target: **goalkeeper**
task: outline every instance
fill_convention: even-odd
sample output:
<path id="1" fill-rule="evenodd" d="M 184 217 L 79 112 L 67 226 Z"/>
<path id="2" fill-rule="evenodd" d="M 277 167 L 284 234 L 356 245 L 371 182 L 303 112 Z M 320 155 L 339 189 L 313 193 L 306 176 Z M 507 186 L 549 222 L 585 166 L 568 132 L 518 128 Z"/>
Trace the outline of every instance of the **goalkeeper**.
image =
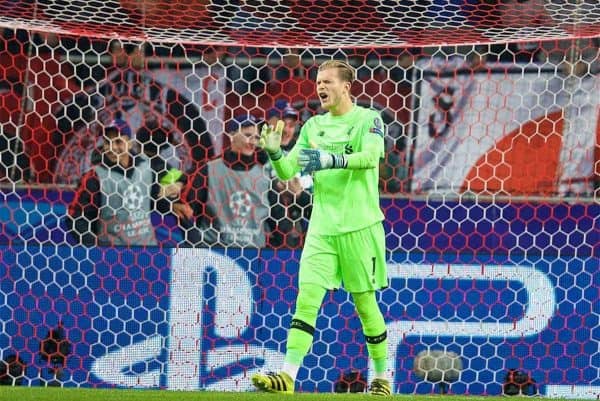
<path id="1" fill-rule="evenodd" d="M 286 180 L 295 176 L 300 170 L 313 174 L 314 184 L 313 210 L 300 262 L 299 287 L 295 310 L 287 340 L 287 350 L 282 370 L 278 373 L 258 374 L 252 377 L 253 384 L 260 390 L 279 393 L 293 393 L 295 380 L 300 366 L 312 343 L 318 313 L 327 290 L 337 289 L 343 284 L 352 297 L 361 322 L 369 355 L 372 360 L 375 374 L 370 387 L 371 394 L 385 396 L 392 394 L 387 372 L 387 334 L 383 316 L 376 301 L 376 291 L 387 286 L 383 216 L 379 204 L 379 161 L 384 151 L 384 125 L 378 112 L 355 105 L 352 100 L 350 90 L 355 74 L 353 68 L 345 62 L 329 60 L 319 66 L 316 82 L 317 91 L 322 107 L 328 113 L 311 117 L 303 126 L 297 143 L 286 157 L 280 147 L 283 124 L 280 120 L 275 127 L 263 125 L 259 144 L 268 154 L 279 178 Z"/>

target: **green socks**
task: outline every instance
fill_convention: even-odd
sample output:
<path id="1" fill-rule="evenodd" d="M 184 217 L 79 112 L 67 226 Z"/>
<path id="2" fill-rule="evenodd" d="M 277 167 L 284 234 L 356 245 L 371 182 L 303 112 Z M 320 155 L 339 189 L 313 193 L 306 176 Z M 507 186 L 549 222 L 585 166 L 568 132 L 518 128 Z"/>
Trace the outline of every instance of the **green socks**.
<path id="1" fill-rule="evenodd" d="M 295 365 L 301 365 L 312 344 L 317 316 L 327 289 L 315 285 L 309 284 L 301 285 L 296 303 L 296 310 L 292 320 L 287 342 L 287 349 L 285 361 Z"/>
<path id="2" fill-rule="evenodd" d="M 375 371 L 376 377 L 385 378 L 387 367 L 388 358 L 387 351 L 387 333 L 384 319 L 377 303 L 374 291 L 359 293 L 353 293 L 352 296 L 362 324 L 363 330 L 366 340 L 367 349 L 370 357 L 373 361 L 373 366 Z"/>
<path id="3" fill-rule="evenodd" d="M 296 303 L 296 310 L 292 320 L 287 342 L 287 349 L 285 360 L 286 365 L 296 367 L 301 365 L 312 344 L 317 316 L 326 292 L 325 288 L 311 284 L 305 284 L 300 289 Z M 353 293 L 352 296 L 364 331 L 368 353 L 373 362 L 376 377 L 386 378 L 388 358 L 386 325 L 382 314 L 377 303 L 374 291 L 359 293 Z"/>

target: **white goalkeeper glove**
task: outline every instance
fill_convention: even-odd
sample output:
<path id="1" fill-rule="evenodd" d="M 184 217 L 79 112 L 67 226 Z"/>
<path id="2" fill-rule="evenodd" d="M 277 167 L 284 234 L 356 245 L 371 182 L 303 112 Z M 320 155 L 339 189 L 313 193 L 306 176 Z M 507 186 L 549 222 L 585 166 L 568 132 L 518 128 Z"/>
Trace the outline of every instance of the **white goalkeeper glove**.
<path id="1" fill-rule="evenodd" d="M 302 174 L 307 174 L 324 169 L 339 168 L 346 168 L 347 164 L 347 161 L 344 155 L 337 155 L 322 150 L 314 149 L 301 149 L 298 156 L 298 165 L 303 168 Z"/>
<path id="2" fill-rule="evenodd" d="M 284 122 L 281 120 L 279 120 L 274 128 L 265 123 L 262 128 L 258 146 L 266 151 L 270 159 L 274 161 L 280 159 L 283 154 L 280 145 L 284 126 Z"/>

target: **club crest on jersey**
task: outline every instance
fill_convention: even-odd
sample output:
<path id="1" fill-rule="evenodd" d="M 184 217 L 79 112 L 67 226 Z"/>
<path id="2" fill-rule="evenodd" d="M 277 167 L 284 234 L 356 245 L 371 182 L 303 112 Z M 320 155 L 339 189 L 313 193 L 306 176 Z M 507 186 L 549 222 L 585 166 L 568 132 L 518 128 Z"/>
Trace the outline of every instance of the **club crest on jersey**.
<path id="1" fill-rule="evenodd" d="M 382 122 L 380 118 L 375 118 L 373 124 L 374 125 L 370 128 L 369 132 L 376 134 L 382 137 L 384 137 L 384 130 Z"/>

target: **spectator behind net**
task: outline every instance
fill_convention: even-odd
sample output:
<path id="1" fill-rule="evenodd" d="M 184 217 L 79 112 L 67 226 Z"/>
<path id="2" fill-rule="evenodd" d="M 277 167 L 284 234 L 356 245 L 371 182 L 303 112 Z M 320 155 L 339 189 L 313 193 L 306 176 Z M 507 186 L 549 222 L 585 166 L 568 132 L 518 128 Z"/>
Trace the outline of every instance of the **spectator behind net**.
<path id="1" fill-rule="evenodd" d="M 136 132 L 136 138 L 141 148 L 141 152 L 149 159 L 151 167 L 160 182 L 163 186 L 167 186 L 163 191 L 165 196 L 172 200 L 178 199 L 180 194 L 179 192 L 186 182 L 186 178 L 183 172 L 176 167 L 170 164 L 161 156 L 161 152 L 170 146 L 169 141 L 169 134 L 163 127 L 151 126 L 143 126 Z"/>
<path id="2" fill-rule="evenodd" d="M 161 152 L 165 149 L 170 146 L 169 139 L 169 134 L 164 128 L 150 122 L 139 128 L 136 134 L 136 139 L 141 147 L 141 151 L 150 161 L 150 165 L 160 184 L 159 199 L 155 208 L 162 212 L 171 211 L 178 216 L 183 227 L 186 228 L 190 226 L 190 220 L 192 213 L 191 208 L 186 204 L 180 201 L 181 191 L 185 187 L 187 180 L 187 176 L 179 169 L 171 165 L 161 156 Z"/>
<path id="3" fill-rule="evenodd" d="M 158 245 L 150 217 L 153 202 L 161 198 L 161 186 L 146 156 L 133 154 L 131 150 L 131 129 L 124 120 L 116 119 L 104 129 L 103 145 L 92 154 L 92 168 L 84 176 L 69 209 L 67 224 L 77 242 L 90 246 L 94 245 L 109 246 L 147 246 Z M 169 210 L 158 210 L 165 213 Z"/>
<path id="4" fill-rule="evenodd" d="M 312 178 L 310 174 L 298 175 L 288 181 L 279 180 L 276 176 L 274 171 L 270 167 L 270 173 L 274 180 L 273 185 L 273 191 L 269 192 L 269 201 L 273 206 L 271 212 L 271 225 L 275 227 L 269 239 L 269 245 L 273 247 L 298 248 L 302 245 L 308 219 L 310 213 Z M 291 104 L 284 99 L 278 99 L 273 107 L 266 112 L 267 125 L 274 127 L 279 119 L 284 122 L 281 144 L 282 150 L 286 153 L 292 149 L 296 142 L 299 123 L 299 113 Z"/>
<path id="5" fill-rule="evenodd" d="M 255 116 L 243 114 L 237 116 L 226 124 L 226 131 L 232 142 L 220 158 L 210 161 L 196 172 L 184 198 L 192 207 L 196 218 L 195 227 L 187 232 L 187 240 L 194 246 L 208 246 L 212 245 L 242 247 L 264 247 L 266 243 L 267 221 L 270 210 L 268 199 L 268 192 L 271 188 L 271 179 L 265 169 L 267 158 L 265 153 L 257 149 L 259 120 Z"/>

